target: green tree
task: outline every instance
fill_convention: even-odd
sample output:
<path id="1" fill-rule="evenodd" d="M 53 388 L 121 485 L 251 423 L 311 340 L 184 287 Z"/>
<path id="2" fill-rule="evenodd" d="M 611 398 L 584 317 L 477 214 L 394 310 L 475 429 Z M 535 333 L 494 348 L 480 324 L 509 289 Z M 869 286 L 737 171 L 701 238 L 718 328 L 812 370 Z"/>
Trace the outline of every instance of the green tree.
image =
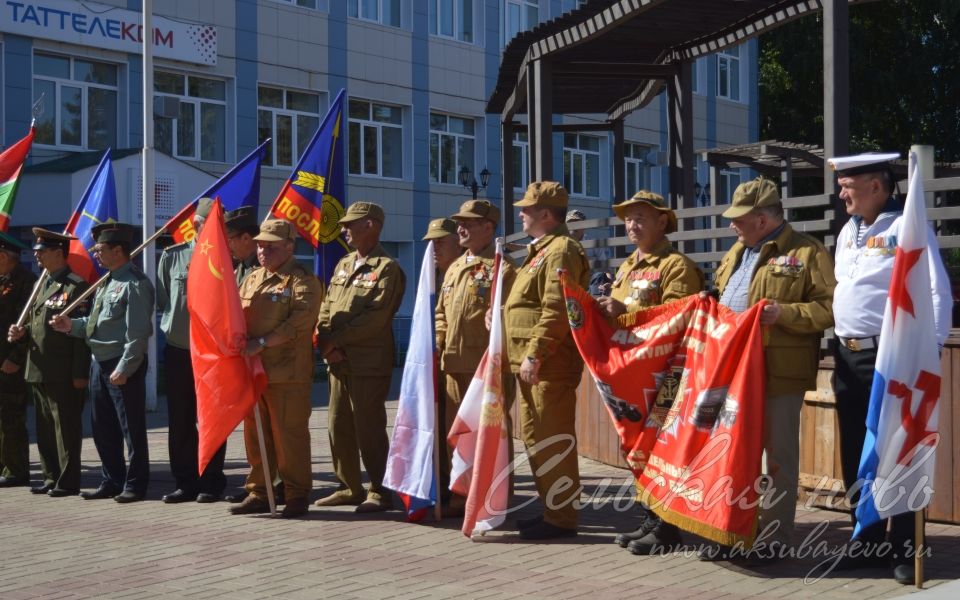
<path id="1" fill-rule="evenodd" d="M 850 7 L 850 151 L 889 150 L 905 152 L 912 143 L 930 144 L 935 147 L 938 161 L 960 161 L 960 0 L 885 0 Z M 760 37 L 760 116 L 761 138 L 823 145 L 822 56 L 822 15 L 796 20 Z"/>

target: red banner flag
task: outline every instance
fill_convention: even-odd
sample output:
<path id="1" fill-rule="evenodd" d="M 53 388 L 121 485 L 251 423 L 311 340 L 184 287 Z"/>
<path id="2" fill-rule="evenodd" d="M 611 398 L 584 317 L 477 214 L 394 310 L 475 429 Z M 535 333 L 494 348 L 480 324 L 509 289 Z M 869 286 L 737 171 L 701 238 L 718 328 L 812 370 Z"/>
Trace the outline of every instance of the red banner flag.
<path id="1" fill-rule="evenodd" d="M 587 291 L 564 284 L 568 314 L 575 341 L 599 388 L 621 440 L 621 447 L 639 484 L 641 499 L 666 521 L 722 544 L 751 546 L 756 536 L 762 444 L 765 371 L 759 316 L 763 301 L 740 315 L 718 304 L 713 298 L 692 297 L 623 316 L 615 325 L 605 318 Z"/>
<path id="2" fill-rule="evenodd" d="M 208 462 L 230 434 L 256 404 L 267 384 L 267 378 L 259 357 L 246 357 L 242 353 L 247 341 L 246 326 L 236 282 L 233 276 L 231 256 L 227 244 L 221 202 L 217 199 L 199 236 L 189 267 L 187 285 L 187 302 L 190 315 L 190 344 L 196 391 L 199 438 L 199 473 L 203 472 Z"/>

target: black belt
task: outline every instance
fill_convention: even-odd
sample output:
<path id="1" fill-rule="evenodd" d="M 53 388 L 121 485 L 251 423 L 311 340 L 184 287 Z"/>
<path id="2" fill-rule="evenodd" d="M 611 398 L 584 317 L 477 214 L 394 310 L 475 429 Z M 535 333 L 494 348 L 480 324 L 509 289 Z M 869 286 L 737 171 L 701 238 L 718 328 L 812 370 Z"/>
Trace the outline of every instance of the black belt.
<path id="1" fill-rule="evenodd" d="M 862 338 L 845 338 L 837 335 L 838 342 L 852 352 L 859 352 L 863 350 L 875 349 L 878 348 L 879 336 L 875 336 Z"/>

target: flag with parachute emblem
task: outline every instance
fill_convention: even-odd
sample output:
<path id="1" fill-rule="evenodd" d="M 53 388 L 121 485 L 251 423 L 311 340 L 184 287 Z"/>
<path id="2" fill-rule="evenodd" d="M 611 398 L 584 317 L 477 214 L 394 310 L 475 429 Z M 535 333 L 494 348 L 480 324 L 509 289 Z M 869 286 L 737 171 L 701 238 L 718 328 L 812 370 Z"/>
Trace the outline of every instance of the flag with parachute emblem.
<path id="1" fill-rule="evenodd" d="M 165 227 L 173 237 L 175 243 L 191 242 L 197 235 L 192 221 L 200 198 L 220 198 L 224 211 L 234 210 L 246 206 L 257 208 L 259 204 L 261 164 L 266 155 L 267 148 L 272 139 L 268 138 L 255 149 L 167 222 Z"/>
<path id="2" fill-rule="evenodd" d="M 315 248 L 315 273 L 323 283 L 327 283 L 337 263 L 349 250 L 340 233 L 339 219 L 344 215 L 345 196 L 344 161 L 342 133 L 345 90 L 340 90 L 314 136 L 304 150 L 290 177 L 285 183 L 269 212 L 272 216 L 292 222 L 300 235 L 310 242 Z"/>
<path id="3" fill-rule="evenodd" d="M 103 223 L 116 222 L 118 218 L 118 211 L 116 189 L 109 148 L 105 153 L 77 207 L 67 224 L 65 232 L 77 238 L 70 243 L 68 263 L 72 271 L 91 283 L 98 279 L 105 271 L 94 258 L 92 252 L 96 243 L 92 234 L 92 228 Z"/>

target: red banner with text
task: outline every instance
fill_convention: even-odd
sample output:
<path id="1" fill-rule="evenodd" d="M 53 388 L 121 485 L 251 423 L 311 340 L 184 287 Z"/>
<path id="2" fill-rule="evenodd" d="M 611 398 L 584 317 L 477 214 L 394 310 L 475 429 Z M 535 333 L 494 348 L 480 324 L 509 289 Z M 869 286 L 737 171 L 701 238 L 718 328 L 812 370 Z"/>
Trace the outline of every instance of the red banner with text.
<path id="1" fill-rule="evenodd" d="M 609 321 L 600 311 L 592 297 L 580 287 L 565 285 L 568 317 L 576 343 L 596 383 L 621 440 L 621 448 L 639 484 L 641 499 L 665 520 L 691 532 L 728 546 L 740 541 L 749 548 L 755 537 L 760 490 L 765 372 L 759 315 L 763 302 L 738 315 L 709 297 L 693 296 Z"/>

